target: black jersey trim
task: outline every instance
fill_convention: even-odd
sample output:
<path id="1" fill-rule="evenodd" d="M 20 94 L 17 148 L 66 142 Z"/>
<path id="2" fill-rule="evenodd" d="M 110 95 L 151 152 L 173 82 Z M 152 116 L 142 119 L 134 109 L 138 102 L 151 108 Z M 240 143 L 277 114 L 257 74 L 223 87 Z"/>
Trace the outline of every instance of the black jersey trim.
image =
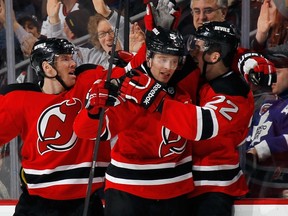
<path id="1" fill-rule="evenodd" d="M 202 118 L 203 130 L 200 140 L 202 140 L 206 139 L 211 138 L 211 137 L 213 134 L 214 127 L 213 120 L 211 115 L 211 111 L 210 110 L 206 110 L 202 108 L 201 110 L 202 112 Z"/>
<path id="2" fill-rule="evenodd" d="M 0 94 L 3 95 L 8 94 L 8 93 L 16 90 L 27 91 L 32 91 L 41 92 L 41 89 L 39 85 L 32 83 L 12 83 L 14 84 L 10 84 L 1 88 L 0 90 Z"/>
<path id="3" fill-rule="evenodd" d="M 125 179 L 142 180 L 153 180 L 164 179 L 168 179 L 187 174 L 187 173 L 191 172 L 192 162 L 190 161 L 175 167 L 171 168 L 151 169 L 148 168 L 144 170 L 130 169 L 118 167 L 110 163 L 107 169 L 107 174 L 114 177 L 119 178 Z"/>
<path id="4" fill-rule="evenodd" d="M 78 168 L 71 170 L 60 171 L 54 172 L 50 174 L 43 174 L 39 175 L 29 174 L 25 173 L 25 178 L 28 184 L 46 183 L 47 182 L 60 181 L 66 179 L 74 179 L 89 178 L 90 168 L 91 167 L 81 167 L 83 168 Z M 106 167 L 95 167 L 94 177 L 104 177 L 105 175 Z"/>
<path id="5" fill-rule="evenodd" d="M 201 171 L 193 170 L 193 176 L 195 181 L 201 181 L 205 180 L 214 181 L 223 181 L 232 180 L 235 176 L 239 175 L 238 174 L 241 170 L 239 166 L 237 168 L 228 170 L 224 170 L 208 171 Z"/>
<path id="6" fill-rule="evenodd" d="M 249 85 L 237 74 L 233 72 L 229 72 L 225 74 L 210 81 L 209 83 L 212 88 L 216 93 L 220 93 L 233 96 L 240 96 L 247 97 L 248 93 L 249 93 L 250 89 Z"/>
<path id="7" fill-rule="evenodd" d="M 83 64 L 79 66 L 75 69 L 75 72 L 74 72 L 76 76 L 77 76 L 83 72 L 87 70 L 95 69 L 99 66 L 95 64 Z"/>

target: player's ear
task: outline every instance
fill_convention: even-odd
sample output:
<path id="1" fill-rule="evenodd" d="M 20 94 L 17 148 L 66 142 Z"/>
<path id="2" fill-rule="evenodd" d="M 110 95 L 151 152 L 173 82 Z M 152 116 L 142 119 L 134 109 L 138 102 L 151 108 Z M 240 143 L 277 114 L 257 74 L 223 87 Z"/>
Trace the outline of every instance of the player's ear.
<path id="1" fill-rule="evenodd" d="M 220 60 L 219 59 L 221 56 L 222 55 L 218 52 L 214 52 L 212 53 L 210 59 L 211 57 L 210 61 L 213 63 L 215 63 Z"/>
<path id="2" fill-rule="evenodd" d="M 53 76 L 55 72 L 54 72 L 53 68 L 47 61 L 43 61 L 42 64 L 43 71 L 49 76 Z"/>
<path id="3" fill-rule="evenodd" d="M 42 67 L 44 71 L 48 71 L 49 70 L 51 66 L 47 61 L 43 61 L 42 63 Z"/>
<path id="4" fill-rule="evenodd" d="M 147 65 L 150 69 L 151 68 L 152 62 L 152 58 L 148 58 L 146 59 Z"/>

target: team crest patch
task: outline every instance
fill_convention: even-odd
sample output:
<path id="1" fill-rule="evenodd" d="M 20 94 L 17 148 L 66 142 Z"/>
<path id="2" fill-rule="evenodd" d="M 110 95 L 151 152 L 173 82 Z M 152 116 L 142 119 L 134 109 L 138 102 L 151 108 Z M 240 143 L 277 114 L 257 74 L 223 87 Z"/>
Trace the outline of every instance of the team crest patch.
<path id="1" fill-rule="evenodd" d="M 263 115 L 269 108 L 272 104 L 270 103 L 264 103 L 261 107 L 259 111 L 259 115 Z"/>
<path id="2" fill-rule="evenodd" d="M 37 125 L 37 131 L 38 135 L 37 146 L 39 154 L 42 155 L 46 153 L 51 151 L 62 152 L 67 151 L 73 148 L 77 141 L 77 137 L 73 130 L 73 123 L 75 118 L 82 108 L 82 104 L 80 100 L 76 98 L 71 98 L 73 99 L 63 101 L 59 104 L 55 104 L 45 109 L 40 116 Z"/>

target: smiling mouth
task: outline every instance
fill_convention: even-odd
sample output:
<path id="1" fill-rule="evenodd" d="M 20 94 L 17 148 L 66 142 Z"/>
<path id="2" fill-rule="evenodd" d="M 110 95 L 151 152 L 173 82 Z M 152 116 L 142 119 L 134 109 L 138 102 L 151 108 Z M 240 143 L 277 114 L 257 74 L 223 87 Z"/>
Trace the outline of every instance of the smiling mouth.
<path id="1" fill-rule="evenodd" d="M 164 72 L 160 72 L 161 75 L 167 77 L 171 77 L 169 76 L 171 75 Z"/>

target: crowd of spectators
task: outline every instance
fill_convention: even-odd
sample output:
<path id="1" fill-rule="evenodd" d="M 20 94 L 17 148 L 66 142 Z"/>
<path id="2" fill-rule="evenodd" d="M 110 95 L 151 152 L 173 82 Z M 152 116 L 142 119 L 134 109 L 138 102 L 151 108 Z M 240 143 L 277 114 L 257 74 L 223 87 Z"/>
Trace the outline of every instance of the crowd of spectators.
<path id="1" fill-rule="evenodd" d="M 69 39 L 71 41 L 91 33 L 94 35 L 98 33 L 95 29 L 88 32 L 89 17 L 97 14 L 97 13 L 92 0 L 83 0 L 79 1 L 75 0 L 66 0 L 60 1 L 56 0 L 40 1 L 26 0 L 24 1 L 13 1 L 13 10 L 11 13 L 13 24 L 13 29 L 15 33 L 15 62 L 18 63 L 26 59 L 30 55 L 31 49 L 36 40 L 46 37 L 61 37 Z M 1 0 L 0 21 L 0 33 L 1 37 L 0 42 L 0 47 L 1 53 L 6 53 L 6 35 L 5 26 L 6 20 L 5 1 Z M 145 6 L 141 1 L 135 0 L 137 1 L 130 1 L 129 8 L 130 17 L 145 11 Z M 103 2 L 111 9 L 117 11 L 119 6 L 119 1 L 108 0 L 108 1 L 94 1 L 100 7 Z M 7 84 L 7 74 L 4 73 L 0 75 L 1 86 Z M 0 69 L 6 67 L 6 55 L 1 55 L 0 64 Z M 83 44 L 80 44 L 81 47 L 92 48 L 96 45 L 91 41 L 87 41 Z M 28 69 L 25 67 L 16 70 L 16 77 L 22 74 L 22 72 Z M 123 28 L 120 36 L 122 39 L 121 44 L 123 50 L 124 38 Z M 111 18 L 114 26 L 116 22 L 117 13 L 115 13 L 113 18 Z M 90 56 L 99 54 L 97 53 L 89 53 Z M 96 58 L 89 57 L 91 61 Z M 88 63 L 89 60 L 85 61 L 82 63 Z M 125 8 L 125 3 L 122 7 Z M 94 63 L 100 63 L 99 61 Z M 122 27 L 124 27 L 122 22 Z M 104 11 L 101 11 L 100 14 Z"/>

